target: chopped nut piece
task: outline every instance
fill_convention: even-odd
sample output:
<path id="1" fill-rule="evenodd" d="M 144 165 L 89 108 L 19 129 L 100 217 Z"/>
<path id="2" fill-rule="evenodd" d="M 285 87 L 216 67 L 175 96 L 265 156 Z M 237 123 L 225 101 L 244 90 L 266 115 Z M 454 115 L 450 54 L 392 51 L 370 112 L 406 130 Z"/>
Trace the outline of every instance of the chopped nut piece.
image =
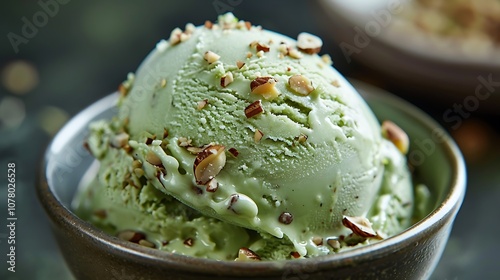
<path id="1" fill-rule="evenodd" d="M 289 78 L 288 83 L 291 89 L 295 92 L 301 95 L 306 96 L 310 94 L 315 89 L 313 86 L 311 81 L 306 77 L 302 75 L 294 75 Z"/>
<path id="2" fill-rule="evenodd" d="M 204 24 L 204 27 L 208 29 L 212 29 L 213 25 L 213 23 L 211 22 L 212 21 L 206 20 Z"/>
<path id="3" fill-rule="evenodd" d="M 234 260 L 237 261 L 260 261 L 261 259 L 256 253 L 249 249 L 245 247 L 241 247 L 238 252 L 238 257 Z"/>
<path id="4" fill-rule="evenodd" d="M 252 26 L 251 22 L 247 21 L 245 21 L 245 27 L 249 30 L 250 30 Z"/>
<path id="5" fill-rule="evenodd" d="M 135 175 L 139 178 L 140 178 L 145 174 L 143 169 L 139 168 L 135 168 L 133 171 Z"/>
<path id="6" fill-rule="evenodd" d="M 194 242 L 193 238 L 186 238 L 188 239 L 184 240 L 184 242 L 183 242 L 185 245 L 190 247 L 193 246 Z"/>
<path id="7" fill-rule="evenodd" d="M 336 87 L 340 87 L 340 84 L 338 80 L 335 80 L 331 82 L 332 85 Z"/>
<path id="8" fill-rule="evenodd" d="M 204 100 L 199 101 L 197 105 L 197 109 L 200 110 L 201 110 L 207 106 L 208 104 L 208 99 L 204 99 Z"/>
<path id="9" fill-rule="evenodd" d="M 143 239 L 139 241 L 138 244 L 144 246 L 144 247 L 155 248 L 155 245 L 151 242 L 148 241 L 144 239 Z"/>
<path id="10" fill-rule="evenodd" d="M 251 92 L 255 94 L 259 94 L 263 96 L 265 99 L 269 99 L 276 98 L 279 94 L 279 92 L 275 86 L 277 82 L 277 80 L 272 77 L 258 77 L 251 82 L 250 85 Z"/>
<path id="11" fill-rule="evenodd" d="M 333 63 L 333 62 L 330 55 L 326 54 L 325 54 L 321 56 L 322 61 L 326 64 L 328 65 L 332 65 Z"/>
<path id="12" fill-rule="evenodd" d="M 353 233 L 361 237 L 366 237 L 364 238 L 373 237 L 377 237 L 378 235 L 373 229 L 368 219 L 364 217 L 355 217 L 343 216 L 342 223 L 344 226 L 352 230 Z"/>
<path id="13" fill-rule="evenodd" d="M 180 39 L 180 35 L 183 33 L 181 29 L 180 28 L 176 28 L 171 32 L 170 36 L 169 41 L 171 45 L 175 45 L 179 43 L 181 41 Z"/>
<path id="14" fill-rule="evenodd" d="M 231 154 L 235 157 L 237 157 L 239 155 L 239 151 L 235 148 L 231 148 L 228 150 L 230 154 Z"/>
<path id="15" fill-rule="evenodd" d="M 300 258 L 301 257 L 299 253 L 296 251 L 294 251 L 290 253 L 290 256 L 294 258 Z"/>
<path id="16" fill-rule="evenodd" d="M 302 58 L 303 57 L 302 55 L 297 49 L 293 48 L 289 48 L 288 51 L 287 55 L 293 58 L 298 59 Z"/>
<path id="17" fill-rule="evenodd" d="M 204 148 L 198 147 L 190 146 L 186 148 L 191 154 L 196 154 L 200 153 L 203 149 Z"/>
<path id="18" fill-rule="evenodd" d="M 111 146 L 115 147 L 116 148 L 120 148 L 124 147 L 128 144 L 129 136 L 127 133 L 122 132 L 122 133 L 115 135 L 112 138 L 110 142 Z"/>
<path id="19" fill-rule="evenodd" d="M 107 217 L 107 211 L 103 209 L 99 209 L 93 212 L 94 216 L 99 217 L 97 218 L 103 219 Z"/>
<path id="20" fill-rule="evenodd" d="M 334 250 L 336 250 L 340 249 L 341 246 L 339 241 L 336 239 L 328 239 L 327 242 L 327 244 L 331 246 Z"/>
<path id="21" fill-rule="evenodd" d="M 298 49 L 303 52 L 309 54 L 314 54 L 319 53 L 323 44 L 322 40 L 318 37 L 309 33 L 303 32 L 298 35 L 297 44 Z"/>
<path id="22" fill-rule="evenodd" d="M 228 85 L 234 81 L 233 75 L 230 71 L 223 76 L 221 77 L 220 81 L 220 85 L 223 87 L 227 87 Z"/>
<path id="23" fill-rule="evenodd" d="M 217 190 L 219 186 L 218 181 L 215 179 L 213 179 L 209 181 L 206 185 L 206 191 L 209 192 L 213 192 L 217 191 Z"/>
<path id="24" fill-rule="evenodd" d="M 168 129 L 164 128 L 163 139 L 167 138 L 169 134 Z"/>
<path id="25" fill-rule="evenodd" d="M 162 79 L 160 82 L 160 87 L 162 88 L 166 87 L 167 83 L 167 80 L 166 79 Z"/>
<path id="26" fill-rule="evenodd" d="M 304 134 L 300 134 L 297 138 L 297 140 L 299 143 L 303 143 L 307 141 L 308 137 L 308 136 Z"/>
<path id="27" fill-rule="evenodd" d="M 293 220 L 293 215 L 291 213 L 287 212 L 282 212 L 279 217 L 278 220 L 279 222 L 287 225 L 291 223 Z"/>
<path id="28" fill-rule="evenodd" d="M 261 102 L 261 100 L 256 100 L 258 101 L 255 101 L 246 107 L 244 111 L 247 118 L 251 118 L 263 112 L 264 112 Z"/>
<path id="29" fill-rule="evenodd" d="M 162 165 L 162 161 L 161 160 L 154 152 L 150 150 L 146 155 L 146 161 L 153 165 L 158 166 Z"/>
<path id="30" fill-rule="evenodd" d="M 153 137 L 147 137 L 145 143 L 147 145 L 153 144 L 151 143 L 156 139 L 156 135 L 151 136 Z"/>
<path id="31" fill-rule="evenodd" d="M 323 245 L 323 238 L 321 237 L 313 237 L 312 240 L 313 243 L 318 246 Z"/>
<path id="32" fill-rule="evenodd" d="M 124 97 L 128 94 L 129 88 L 128 88 L 122 83 L 118 86 L 118 90 L 120 93 L 120 95 Z"/>
<path id="33" fill-rule="evenodd" d="M 143 234 L 143 233 L 130 230 L 126 230 L 119 233 L 118 233 L 117 237 L 123 240 L 129 241 L 135 243 L 139 243 L 141 239 L 142 240 L 145 239 L 145 234 Z"/>
<path id="34" fill-rule="evenodd" d="M 254 134 L 254 142 L 258 143 L 263 138 L 264 134 L 262 131 L 257 129 Z"/>
<path id="35" fill-rule="evenodd" d="M 211 51 L 206 51 L 204 54 L 204 59 L 210 64 L 211 64 L 219 60 L 220 58 L 221 57 L 217 54 Z"/>
<path id="36" fill-rule="evenodd" d="M 240 69 L 245 65 L 245 63 L 239 60 L 236 62 L 236 64 L 239 70 Z"/>
<path id="37" fill-rule="evenodd" d="M 192 140 L 185 137 L 179 137 L 178 140 L 178 145 L 181 147 L 186 147 L 191 146 L 191 144 Z"/>
<path id="38" fill-rule="evenodd" d="M 256 56 L 260 58 L 264 56 L 264 51 L 261 50 L 257 52 L 256 55 Z"/>
<path id="39" fill-rule="evenodd" d="M 409 138 L 407 134 L 398 126 L 393 122 L 387 120 L 383 122 L 381 126 L 382 130 L 382 134 L 383 136 L 394 144 L 402 154 L 407 154 L 409 147 Z"/>
<path id="40" fill-rule="evenodd" d="M 268 52 L 270 51 L 270 47 L 264 44 L 258 43 L 256 45 L 256 50 L 259 51 Z"/>
<path id="41" fill-rule="evenodd" d="M 203 149 L 197 156 L 194 162 L 193 168 L 195 177 L 197 183 L 201 185 L 205 185 L 217 175 L 221 171 L 224 166 L 226 162 L 225 147 L 221 145 L 210 145 Z"/>

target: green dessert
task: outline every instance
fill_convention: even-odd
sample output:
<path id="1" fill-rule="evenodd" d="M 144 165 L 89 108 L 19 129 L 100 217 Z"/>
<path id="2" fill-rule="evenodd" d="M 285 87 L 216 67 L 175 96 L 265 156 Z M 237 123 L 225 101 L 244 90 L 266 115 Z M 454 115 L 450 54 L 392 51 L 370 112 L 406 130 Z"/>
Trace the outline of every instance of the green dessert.
<path id="1" fill-rule="evenodd" d="M 142 245 L 180 254 L 224 260 L 272 260 L 320 256 L 375 242 L 403 231 L 411 224 L 414 205 L 413 186 L 404 155 L 408 147 L 408 138 L 393 122 L 386 122 L 381 126 L 364 101 L 351 85 L 332 67 L 328 56 L 319 56 L 321 38 L 302 32 L 296 40 L 238 20 L 229 13 L 219 17 L 217 23 L 206 22 L 204 26 L 186 25 L 185 30 L 175 29 L 168 40 L 162 40 L 140 66 L 120 87 L 119 113 L 110 121 L 102 120 L 91 125 L 87 145 L 100 164 L 97 178 L 77 195 L 74 205 L 78 214 L 109 233 Z"/>

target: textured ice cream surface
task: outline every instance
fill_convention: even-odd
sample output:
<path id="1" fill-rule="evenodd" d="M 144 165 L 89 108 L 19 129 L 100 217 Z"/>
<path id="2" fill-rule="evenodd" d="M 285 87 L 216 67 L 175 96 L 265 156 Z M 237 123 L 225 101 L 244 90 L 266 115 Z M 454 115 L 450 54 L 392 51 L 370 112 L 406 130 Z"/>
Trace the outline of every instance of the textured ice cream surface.
<path id="1" fill-rule="evenodd" d="M 410 225 L 413 206 L 413 187 L 404 156 L 393 143 L 382 137 L 380 124 L 355 89 L 331 66 L 327 57 L 317 55 L 322 40 L 310 34 L 301 34 L 298 41 L 236 19 L 231 13 L 219 17 L 218 23 L 195 27 L 189 23 L 184 30 L 175 29 L 169 39 L 161 41 L 137 70 L 121 87 L 122 97 L 118 116 L 110 122 L 95 123 L 88 141 L 91 152 L 101 161 L 98 182 L 86 192 L 90 199 L 79 199 L 81 208 L 94 211 L 105 208 L 106 215 L 92 218 L 108 225 L 116 232 L 132 229 L 148 232 L 158 247 L 185 254 L 223 259 L 233 259 L 239 248 L 248 247 L 265 259 L 318 256 L 341 250 L 346 243 L 365 243 L 398 233 Z M 189 223 L 196 238 L 186 243 L 187 235 L 182 233 L 170 234 L 171 228 L 185 229 Z M 220 250 L 201 248 L 189 252 L 197 243 L 218 245 Z M 269 246 L 282 248 L 274 254 Z M 175 247 L 167 245 L 181 242 L 183 246 Z M 123 219 L 128 214 L 135 219 Z"/>

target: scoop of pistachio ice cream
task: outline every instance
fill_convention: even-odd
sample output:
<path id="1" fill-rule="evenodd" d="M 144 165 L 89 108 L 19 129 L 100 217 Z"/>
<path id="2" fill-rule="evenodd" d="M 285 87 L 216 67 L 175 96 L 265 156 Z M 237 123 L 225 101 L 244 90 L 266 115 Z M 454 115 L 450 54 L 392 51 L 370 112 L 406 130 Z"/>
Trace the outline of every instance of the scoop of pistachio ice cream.
<path id="1" fill-rule="evenodd" d="M 271 244 L 278 244 L 288 256 L 293 249 L 296 256 L 316 256 L 335 251 L 345 236 L 355 235 L 364 241 L 368 238 L 378 239 L 398 233 L 410 225 L 413 206 L 413 187 L 404 156 L 404 149 L 383 137 L 380 124 L 358 93 L 332 66 L 328 56 L 318 56 L 322 42 L 317 36 L 302 32 L 296 40 L 238 20 L 231 13 L 219 16 L 218 23 L 206 22 L 204 26 L 186 25 L 185 30 L 175 29 L 168 40 L 161 40 L 135 73 L 122 84 L 118 116 L 110 123 L 96 124 L 89 141 L 92 153 L 101 160 L 100 178 L 102 207 L 108 199 L 117 209 L 135 199 L 139 201 L 127 211 L 139 213 L 141 223 L 155 223 L 157 236 L 173 227 L 182 228 L 183 220 L 203 219 L 199 226 L 210 223 L 221 232 L 234 237 L 232 252 L 239 246 L 261 251 Z M 134 228 L 133 223 L 107 217 L 104 221 L 115 228 Z M 126 195 L 112 193 L 118 183 L 108 179 L 113 176 L 119 178 L 120 188 L 134 186 Z M 155 231 L 154 226 L 142 226 L 142 230 Z M 154 215 L 160 206 L 166 215 Z M 142 205 L 149 197 L 154 198 L 154 203 Z M 257 239 L 247 228 L 261 233 Z M 176 224 L 167 224 L 169 219 L 181 221 Z M 148 206 L 151 216 L 144 215 Z M 86 207 L 97 210 L 97 205 Z M 181 247 L 171 251 L 183 251 Z"/>

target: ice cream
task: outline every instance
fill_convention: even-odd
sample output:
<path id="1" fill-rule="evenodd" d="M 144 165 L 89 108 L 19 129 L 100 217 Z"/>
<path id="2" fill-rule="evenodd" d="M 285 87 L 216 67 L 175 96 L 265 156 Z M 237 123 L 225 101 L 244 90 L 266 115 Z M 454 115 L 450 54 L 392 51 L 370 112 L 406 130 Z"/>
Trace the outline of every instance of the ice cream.
<path id="1" fill-rule="evenodd" d="M 386 122 L 382 127 L 364 101 L 351 85 L 332 67 L 328 56 L 319 56 L 322 40 L 308 33 L 301 33 L 296 40 L 238 20 L 231 13 L 220 16 L 217 23 L 206 22 L 203 26 L 186 25 L 185 29 L 174 29 L 169 39 L 160 41 L 138 69 L 120 87 L 119 113 L 113 120 L 92 123 L 87 144 L 91 153 L 101 162 L 96 180 L 78 195 L 74 204 L 81 216 L 111 233 L 140 244 L 182 254 L 219 259 L 262 259 L 269 260 L 326 255 L 357 245 L 370 243 L 398 233 L 410 226 L 413 209 L 413 186 L 404 155 L 409 141 L 394 123 Z"/>

